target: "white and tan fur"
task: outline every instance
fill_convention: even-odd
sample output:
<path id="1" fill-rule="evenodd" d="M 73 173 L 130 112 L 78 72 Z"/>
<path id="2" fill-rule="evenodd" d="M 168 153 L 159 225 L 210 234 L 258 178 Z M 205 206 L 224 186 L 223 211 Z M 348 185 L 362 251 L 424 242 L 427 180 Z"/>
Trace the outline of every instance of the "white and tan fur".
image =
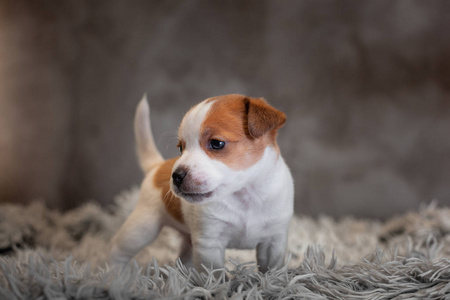
<path id="1" fill-rule="evenodd" d="M 180 157 L 164 161 L 156 148 L 151 131 L 148 105 L 145 97 L 140 103 L 136 111 L 135 130 L 140 163 L 146 174 L 136 207 L 112 241 L 111 261 L 116 264 L 124 264 L 144 247 L 155 239 L 163 226 L 172 226 L 184 234 L 185 242 L 180 256 L 184 262 L 188 262 L 192 256 L 195 267 L 200 271 L 202 264 L 208 267 L 219 268 L 224 266 L 224 253 L 226 248 L 256 249 L 259 268 L 264 272 L 271 268 L 281 267 L 284 263 L 288 227 L 293 211 L 293 182 L 290 172 L 281 155 L 276 141 L 277 131 L 286 121 L 285 115 L 268 104 L 265 100 L 246 97 L 241 95 L 226 95 L 208 99 L 193 107 L 183 118 L 179 131 Z"/>

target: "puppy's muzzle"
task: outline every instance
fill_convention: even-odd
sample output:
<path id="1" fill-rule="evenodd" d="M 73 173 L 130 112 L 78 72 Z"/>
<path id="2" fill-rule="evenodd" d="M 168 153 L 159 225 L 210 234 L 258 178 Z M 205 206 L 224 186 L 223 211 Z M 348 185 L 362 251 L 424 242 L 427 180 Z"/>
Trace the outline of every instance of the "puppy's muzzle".
<path id="1" fill-rule="evenodd" d="M 197 177 L 192 177 L 192 174 L 187 167 L 183 167 L 179 166 L 172 174 L 173 192 L 180 197 L 184 198 L 187 201 L 192 203 L 196 202 L 198 203 L 203 201 L 208 198 L 210 198 L 213 194 L 213 190 L 204 190 L 206 182 Z"/>
<path id="2" fill-rule="evenodd" d="M 180 188 L 183 182 L 183 180 L 186 176 L 188 172 L 184 169 L 182 168 L 177 168 L 172 174 L 173 183 L 176 187 Z"/>

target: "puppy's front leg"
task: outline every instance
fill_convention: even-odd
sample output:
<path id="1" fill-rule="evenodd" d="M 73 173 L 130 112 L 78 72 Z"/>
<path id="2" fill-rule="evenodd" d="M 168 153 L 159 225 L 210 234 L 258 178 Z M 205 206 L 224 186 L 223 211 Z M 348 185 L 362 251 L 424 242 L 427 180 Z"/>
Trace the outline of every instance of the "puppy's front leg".
<path id="1" fill-rule="evenodd" d="M 202 265 L 208 268 L 218 269 L 224 267 L 224 258 L 226 245 L 220 239 L 214 238 L 202 238 L 193 240 L 193 253 L 194 265 L 197 271 L 203 271 Z"/>
<path id="2" fill-rule="evenodd" d="M 271 238 L 262 242 L 257 245 L 257 261 L 259 266 L 259 270 L 264 273 L 271 269 L 276 268 L 280 268 L 284 265 L 285 253 L 287 245 L 287 232 L 280 232 Z"/>
<path id="3" fill-rule="evenodd" d="M 191 238 L 190 234 L 182 234 L 181 252 L 179 257 L 182 263 L 188 268 L 193 267 L 193 262 L 192 247 Z"/>

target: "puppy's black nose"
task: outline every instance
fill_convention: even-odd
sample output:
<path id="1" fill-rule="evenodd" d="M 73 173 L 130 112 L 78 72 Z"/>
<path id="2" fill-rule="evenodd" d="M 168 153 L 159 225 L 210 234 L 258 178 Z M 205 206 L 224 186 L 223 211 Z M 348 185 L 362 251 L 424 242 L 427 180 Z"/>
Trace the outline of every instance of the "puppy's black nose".
<path id="1" fill-rule="evenodd" d="M 173 183 L 178 187 L 182 184 L 183 180 L 187 174 L 187 171 L 181 168 L 177 168 L 172 174 Z"/>

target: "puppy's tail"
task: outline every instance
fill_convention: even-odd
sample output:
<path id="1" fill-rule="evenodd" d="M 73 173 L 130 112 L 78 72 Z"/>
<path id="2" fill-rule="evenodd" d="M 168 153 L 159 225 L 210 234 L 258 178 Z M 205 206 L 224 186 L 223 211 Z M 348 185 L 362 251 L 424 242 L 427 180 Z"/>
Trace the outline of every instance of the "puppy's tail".
<path id="1" fill-rule="evenodd" d="M 135 125 L 135 133 L 137 152 L 141 168 L 142 168 L 145 173 L 147 173 L 159 163 L 164 160 L 162 156 L 156 147 L 152 133 L 151 129 L 150 120 L 150 109 L 148 104 L 146 95 L 144 95 L 138 106 L 136 110 L 134 127 Z"/>

